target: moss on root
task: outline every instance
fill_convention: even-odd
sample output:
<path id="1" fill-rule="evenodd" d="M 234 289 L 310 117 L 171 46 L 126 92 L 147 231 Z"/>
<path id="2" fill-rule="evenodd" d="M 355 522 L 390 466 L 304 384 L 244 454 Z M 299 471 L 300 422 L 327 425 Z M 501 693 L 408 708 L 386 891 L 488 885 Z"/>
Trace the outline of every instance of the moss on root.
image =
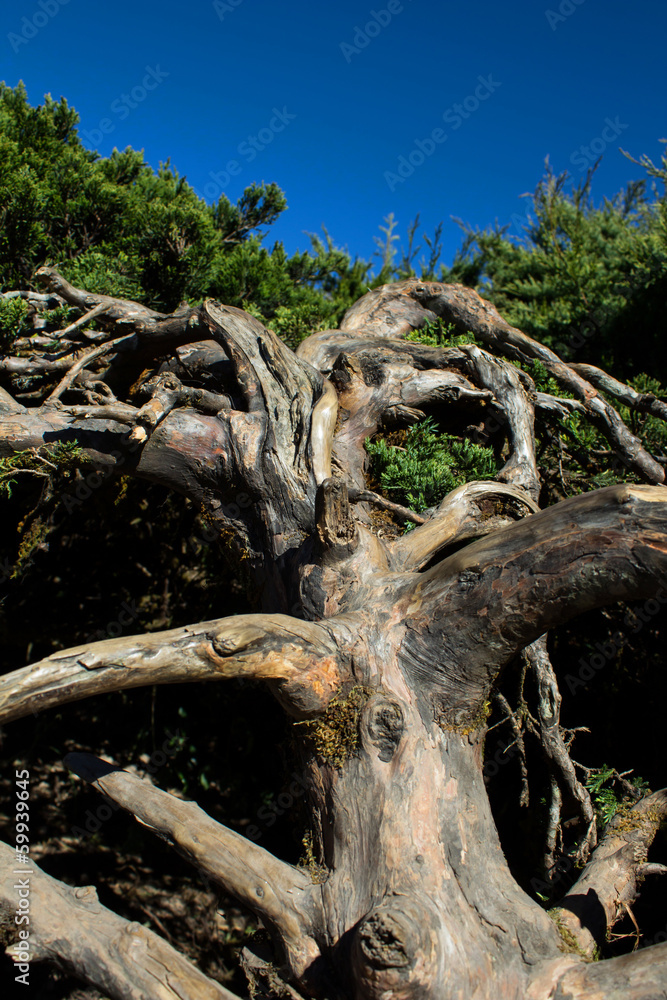
<path id="1" fill-rule="evenodd" d="M 324 713 L 316 719 L 297 722 L 310 747 L 319 760 L 336 768 L 341 768 L 349 759 L 358 755 L 360 743 L 359 730 L 359 720 L 364 706 L 368 699 L 370 692 L 360 686 L 354 686 L 344 699 L 336 698 L 329 705 Z"/>
<path id="2" fill-rule="evenodd" d="M 547 911 L 548 914 L 554 923 L 559 933 L 561 940 L 560 949 L 567 954 L 576 954 L 583 958 L 586 962 L 598 961 L 601 954 L 599 948 L 596 946 L 592 955 L 583 948 L 572 931 L 566 925 L 563 921 L 561 915 L 561 910 L 557 907 Z"/>
<path id="3" fill-rule="evenodd" d="M 327 881 L 329 874 L 329 870 L 316 859 L 314 845 L 314 837 L 312 831 L 307 831 L 302 838 L 303 853 L 298 863 L 297 867 L 306 870 L 310 876 L 313 884 L 321 884 Z"/>
<path id="4" fill-rule="evenodd" d="M 491 711 L 491 701 L 485 700 L 478 710 L 467 718 L 458 718 L 452 721 L 443 710 L 436 714 L 436 723 L 444 732 L 453 733 L 464 736 L 475 733 L 484 728 L 489 715 Z"/>

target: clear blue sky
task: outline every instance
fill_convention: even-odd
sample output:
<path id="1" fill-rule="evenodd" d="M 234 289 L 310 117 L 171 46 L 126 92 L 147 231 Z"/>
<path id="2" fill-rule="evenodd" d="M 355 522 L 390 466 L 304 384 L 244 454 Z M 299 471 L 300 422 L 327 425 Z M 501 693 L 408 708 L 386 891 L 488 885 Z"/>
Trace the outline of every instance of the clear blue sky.
<path id="1" fill-rule="evenodd" d="M 667 5 L 659 0 L 518 0 L 512 4 L 479 0 L 461 4 L 400 0 L 318 2 L 261 0 L 133 0 L 15 0 L 1 9 L 0 78 L 13 87 L 22 78 L 32 104 L 63 95 L 79 113 L 81 134 L 89 146 L 108 156 L 114 147 L 144 149 L 147 162 L 156 167 L 167 158 L 210 202 L 223 190 L 234 201 L 253 180 L 279 183 L 290 206 L 265 239 L 282 239 L 290 253 L 310 245 L 304 233 L 326 225 L 336 243 L 368 259 L 384 217 L 394 212 L 404 241 L 407 227 L 418 211 L 427 234 L 444 220 L 444 260 L 449 263 L 462 238 L 452 215 L 478 227 L 516 222 L 528 205 L 519 195 L 535 188 L 548 154 L 555 170 L 569 170 L 577 181 L 601 150 L 604 155 L 593 186 L 596 198 L 611 195 L 644 172 L 621 155 L 618 147 L 659 160 L 667 130 Z"/>

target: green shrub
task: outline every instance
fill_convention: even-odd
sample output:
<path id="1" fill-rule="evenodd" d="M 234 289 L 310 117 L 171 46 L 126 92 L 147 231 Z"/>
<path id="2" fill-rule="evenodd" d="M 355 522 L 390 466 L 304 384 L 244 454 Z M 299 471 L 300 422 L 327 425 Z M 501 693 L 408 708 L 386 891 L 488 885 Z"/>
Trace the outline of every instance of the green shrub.
<path id="1" fill-rule="evenodd" d="M 602 827 L 606 827 L 619 812 L 627 811 L 633 803 L 614 787 L 616 780 L 620 777 L 615 769 L 603 764 L 600 768 L 592 769 L 589 773 L 585 783 L 586 787 L 590 793 Z M 628 779 L 641 796 L 650 794 L 650 789 L 647 782 L 642 778 L 638 776 Z"/>
<path id="2" fill-rule="evenodd" d="M 0 350 L 7 350 L 11 344 L 22 332 L 24 322 L 28 312 L 28 306 L 22 298 L 0 298 Z"/>
<path id="3" fill-rule="evenodd" d="M 621 406 L 619 410 L 622 419 L 643 442 L 645 447 L 654 454 L 664 455 L 667 450 L 667 426 L 664 421 L 657 417 Z M 667 401 L 667 392 L 662 384 L 656 379 L 642 373 L 628 380 L 628 384 L 639 393 L 651 394 L 663 401 Z"/>
<path id="4" fill-rule="evenodd" d="M 440 347 L 445 348 L 476 344 L 475 336 L 471 333 L 457 334 L 454 324 L 445 322 L 441 318 L 431 322 L 427 323 L 419 329 L 409 332 L 405 339 L 428 346 Z"/>
<path id="5" fill-rule="evenodd" d="M 382 439 L 366 441 L 366 449 L 371 459 L 371 474 L 381 488 L 393 501 L 406 505 L 418 513 L 439 503 L 453 489 L 465 482 L 478 479 L 493 478 L 498 471 L 492 449 L 440 432 L 434 420 L 429 418 L 410 428 L 399 446 Z"/>

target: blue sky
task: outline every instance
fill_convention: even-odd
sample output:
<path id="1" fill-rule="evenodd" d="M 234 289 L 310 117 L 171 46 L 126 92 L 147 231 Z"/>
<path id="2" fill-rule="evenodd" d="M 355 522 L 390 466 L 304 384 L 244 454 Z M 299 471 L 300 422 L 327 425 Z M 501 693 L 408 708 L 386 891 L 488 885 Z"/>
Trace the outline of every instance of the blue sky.
<path id="1" fill-rule="evenodd" d="M 156 167 L 167 158 L 209 202 L 224 191 L 233 202 L 251 182 L 277 182 L 285 192 L 289 208 L 266 236 L 267 245 L 280 238 L 290 253 L 310 246 L 305 234 L 326 225 L 336 244 L 369 259 L 383 219 L 393 211 L 404 244 L 408 225 L 418 212 L 428 235 L 443 220 L 444 261 L 449 264 L 462 238 L 453 216 L 481 229 L 497 220 L 516 234 L 529 203 L 520 194 L 534 190 L 548 154 L 555 171 L 568 170 L 577 182 L 600 153 L 604 155 L 593 186 L 596 199 L 611 195 L 644 172 L 621 155 L 618 147 L 659 160 L 667 132 L 667 5 L 656 0 L 520 0 L 511 4 L 479 0 L 461 4 L 398 0 L 276 3 L 269 0 L 134 0 L 66 0 L 15 0 L 0 12 L 0 78 L 13 87 L 22 78 L 32 104 L 63 95 L 80 114 L 83 141 L 103 155 L 128 146 L 145 150 L 146 161 Z"/>

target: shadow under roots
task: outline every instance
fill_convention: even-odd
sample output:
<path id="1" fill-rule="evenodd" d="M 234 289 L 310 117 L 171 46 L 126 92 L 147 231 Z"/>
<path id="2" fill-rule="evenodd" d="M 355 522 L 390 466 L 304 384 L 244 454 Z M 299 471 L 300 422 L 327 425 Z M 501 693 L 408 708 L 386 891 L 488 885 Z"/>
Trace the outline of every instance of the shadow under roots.
<path id="1" fill-rule="evenodd" d="M 651 616 L 644 603 L 620 604 L 585 614 L 550 633 L 549 650 L 562 694 L 561 725 L 570 730 L 584 725 L 591 731 L 577 733 L 571 748 L 572 759 L 590 769 L 611 768 L 627 774 L 628 781 L 642 780 L 653 792 L 664 786 L 664 706 L 667 700 L 667 676 L 664 670 L 664 640 L 667 612 L 662 608 Z M 518 752 L 513 732 L 494 705 L 485 746 L 485 783 L 503 849 L 513 875 L 526 892 L 547 908 L 565 894 L 580 874 L 566 856 L 581 831 L 575 806 L 565 794 L 562 806 L 563 847 L 556 884 L 550 888 L 543 877 L 543 854 L 547 824 L 550 776 L 546 761 L 536 739 L 524 731 L 529 780 L 530 805 L 523 809 L 519 803 L 522 786 Z M 635 925 L 628 915 L 615 927 L 611 939 L 603 949 L 603 957 L 611 957 L 651 944 L 667 940 L 664 912 L 664 879 L 652 875 L 642 885 L 632 912 L 643 934 L 639 939 Z M 520 665 L 517 661 L 505 670 L 500 687 L 513 710 L 517 708 Z M 598 816 L 598 838 L 604 831 L 602 808 L 615 798 L 623 804 L 617 787 L 608 782 L 601 793 L 592 797 Z M 667 829 L 659 831 L 649 853 L 649 861 L 667 864 Z M 529 707 L 536 716 L 536 691 L 528 677 L 524 693 Z M 580 780 L 585 781 L 584 773 L 577 768 Z"/>

